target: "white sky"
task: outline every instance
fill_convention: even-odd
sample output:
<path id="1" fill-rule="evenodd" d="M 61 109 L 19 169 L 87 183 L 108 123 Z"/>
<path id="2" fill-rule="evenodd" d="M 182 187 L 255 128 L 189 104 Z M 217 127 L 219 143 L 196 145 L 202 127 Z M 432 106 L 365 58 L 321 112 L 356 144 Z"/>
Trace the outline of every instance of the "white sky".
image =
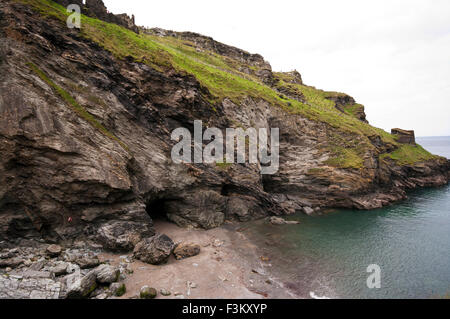
<path id="1" fill-rule="evenodd" d="M 219 41 L 255 53 L 260 53 L 271 64 L 274 71 L 289 71 L 296 68 L 302 75 L 305 83 L 321 89 L 344 92 L 352 96 L 360 103 L 365 105 L 368 119 L 371 124 L 389 131 L 394 127 L 416 130 L 416 136 L 450 136 L 450 0 L 364 0 L 301 0 L 293 1 L 283 0 L 271 1 L 229 0 L 225 1 L 209 0 L 172 0 L 156 1 L 134 0 L 103 0 L 109 10 L 115 13 L 135 13 L 137 25 L 181 31 L 191 31 L 210 36 Z"/>

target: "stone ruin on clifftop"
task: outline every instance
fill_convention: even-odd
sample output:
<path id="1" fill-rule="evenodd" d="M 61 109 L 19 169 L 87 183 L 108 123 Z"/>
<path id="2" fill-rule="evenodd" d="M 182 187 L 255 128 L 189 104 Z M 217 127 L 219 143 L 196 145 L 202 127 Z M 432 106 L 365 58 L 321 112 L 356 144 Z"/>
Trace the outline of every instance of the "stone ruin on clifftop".
<path id="1" fill-rule="evenodd" d="M 415 134 L 414 130 L 405 130 L 397 128 L 393 128 L 391 131 L 391 134 L 396 136 L 399 143 L 406 144 L 410 144 L 415 145 Z"/>

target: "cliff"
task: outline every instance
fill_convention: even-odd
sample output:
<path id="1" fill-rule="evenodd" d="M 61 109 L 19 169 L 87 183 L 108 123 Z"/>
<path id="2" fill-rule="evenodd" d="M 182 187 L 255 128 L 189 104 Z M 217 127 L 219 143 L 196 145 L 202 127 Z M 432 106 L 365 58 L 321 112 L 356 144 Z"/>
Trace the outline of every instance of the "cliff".
<path id="1" fill-rule="evenodd" d="M 164 215 L 177 224 L 208 228 L 220 226 L 225 220 L 248 220 L 269 215 L 281 215 L 301 211 L 309 213 L 331 207 L 372 209 L 406 198 L 406 190 L 421 186 L 437 186 L 449 183 L 449 160 L 430 154 L 417 144 L 403 144 L 393 135 L 367 124 L 364 107 L 345 94 L 323 91 L 304 84 L 298 72 L 276 73 L 261 56 L 219 43 L 210 38 L 192 33 L 180 33 L 158 29 L 133 31 L 115 24 L 83 16 L 81 29 L 68 29 L 65 24 L 68 12 L 54 2 L 43 0 L 8 0 L 0 3 L 0 189 L 0 240 L 9 240 L 16 237 L 42 237 L 50 242 L 79 238 L 93 238 L 107 248 L 117 250 L 131 250 L 140 239 L 153 235 L 152 219 Z M 170 155 L 175 142 L 170 140 L 170 132 L 179 127 L 193 128 L 193 120 L 201 120 L 210 127 L 278 127 L 280 131 L 280 170 L 274 175 L 260 175 L 258 164 L 173 164 Z"/>

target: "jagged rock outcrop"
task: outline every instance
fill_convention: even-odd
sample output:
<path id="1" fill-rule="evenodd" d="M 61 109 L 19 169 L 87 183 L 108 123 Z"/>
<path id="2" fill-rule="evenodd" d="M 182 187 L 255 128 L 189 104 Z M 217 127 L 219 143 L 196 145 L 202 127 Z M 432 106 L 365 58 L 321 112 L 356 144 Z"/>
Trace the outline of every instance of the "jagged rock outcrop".
<path id="1" fill-rule="evenodd" d="M 285 72 L 289 80 L 288 79 L 288 83 L 298 84 L 303 85 L 303 82 L 301 74 L 296 70 L 288 72 Z"/>
<path id="2" fill-rule="evenodd" d="M 330 93 L 326 98 L 334 102 L 336 109 L 342 112 L 346 112 L 350 113 L 357 118 L 362 121 L 368 123 L 364 109 L 364 106 L 357 104 L 353 97 L 340 93 Z"/>
<path id="3" fill-rule="evenodd" d="M 429 156 L 423 160 L 401 163 L 387 156 L 400 147 L 391 136 L 381 135 L 366 124 L 351 117 L 358 112 L 354 100 L 343 95 L 332 97 L 321 91 L 319 97 L 327 95 L 315 112 L 308 96 L 313 88 L 302 86 L 299 76 L 291 73 L 297 80 L 288 88 L 295 96 L 290 100 L 279 91 L 279 75 L 273 73 L 268 63 L 260 56 L 218 43 L 210 38 L 191 33 L 172 33 L 165 31 L 159 36 L 188 41 L 184 49 L 195 47 L 196 61 L 209 51 L 224 58 L 220 65 L 226 75 L 219 83 L 233 77 L 245 80 L 250 90 L 237 92 L 239 96 L 217 96 L 219 91 L 194 74 L 210 67 L 210 61 L 188 72 L 167 64 L 165 60 L 158 66 L 153 65 L 171 53 L 156 50 L 152 59 L 116 53 L 100 46 L 95 37 L 89 38 L 78 30 L 65 28 L 64 21 L 40 15 L 29 6 L 9 0 L 0 2 L 0 229 L 0 240 L 10 241 L 17 237 L 42 238 L 52 242 L 89 238 L 112 250 L 132 250 L 136 244 L 155 235 L 152 219 L 163 215 L 179 225 L 208 228 L 220 226 L 226 219 L 243 221 L 270 215 L 281 215 L 296 212 L 312 212 L 323 207 L 376 208 L 406 197 L 405 190 L 420 186 L 436 186 L 448 183 L 450 163 L 445 159 Z M 175 164 L 171 159 L 172 140 L 169 133 L 182 126 L 193 132 L 193 120 L 201 120 L 210 127 L 280 128 L 280 168 L 276 174 L 260 176 L 260 164 L 219 165 L 215 164 Z M 333 102 L 345 111 L 325 109 Z M 338 124 L 350 122 L 342 131 Z M 297 102 L 297 109 L 286 109 Z M 362 125 L 360 130 L 351 130 L 356 125 Z M 150 49 L 138 52 L 144 56 Z M 311 106 L 310 113 L 302 111 Z"/>
<path id="4" fill-rule="evenodd" d="M 65 7 L 69 6 L 70 4 L 74 4 L 79 5 L 83 13 L 89 16 L 97 18 L 101 20 L 119 25 L 138 33 L 138 28 L 135 24 L 135 19 L 133 14 L 131 18 L 126 14 L 114 14 L 109 12 L 104 4 L 103 0 L 56 0 L 54 1 Z"/>

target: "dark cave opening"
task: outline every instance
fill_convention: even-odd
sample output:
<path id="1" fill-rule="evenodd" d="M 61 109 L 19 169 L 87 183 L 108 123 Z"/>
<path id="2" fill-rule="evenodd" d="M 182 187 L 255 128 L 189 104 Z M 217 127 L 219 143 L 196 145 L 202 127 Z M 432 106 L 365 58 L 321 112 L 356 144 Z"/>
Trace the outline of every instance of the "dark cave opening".
<path id="1" fill-rule="evenodd" d="M 261 180 L 263 188 L 264 191 L 269 193 L 274 192 L 276 192 L 276 185 L 274 186 L 272 178 L 272 176 L 266 175 L 262 175 L 262 179 Z"/>
<path id="2" fill-rule="evenodd" d="M 161 198 L 157 198 L 152 200 L 148 202 L 146 206 L 146 210 L 149 215 L 152 219 L 154 221 L 168 221 L 166 208 L 165 207 L 166 200 Z"/>

